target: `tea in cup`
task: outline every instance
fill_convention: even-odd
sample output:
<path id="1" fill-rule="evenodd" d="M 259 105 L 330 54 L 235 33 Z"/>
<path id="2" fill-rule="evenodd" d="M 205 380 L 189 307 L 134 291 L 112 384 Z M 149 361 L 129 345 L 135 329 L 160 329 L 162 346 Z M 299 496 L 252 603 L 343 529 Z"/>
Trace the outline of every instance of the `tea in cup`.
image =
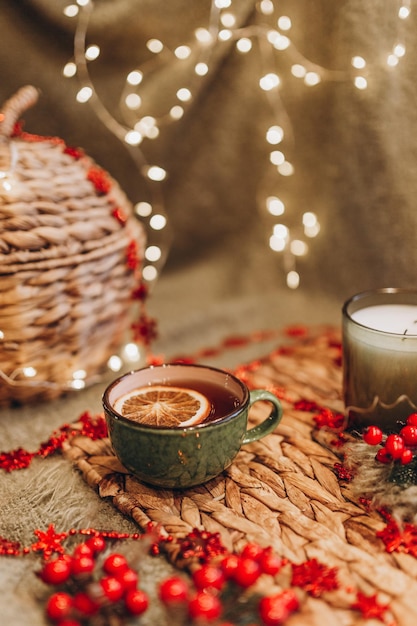
<path id="1" fill-rule="evenodd" d="M 125 374 L 111 383 L 104 392 L 103 403 L 110 439 L 116 455 L 124 466 L 142 481 L 157 486 L 168 488 L 186 488 L 201 484 L 215 477 L 230 465 L 242 446 L 266 436 L 277 427 L 282 417 L 282 407 L 280 402 L 270 391 L 259 389 L 250 391 L 242 381 L 227 371 L 202 365 L 176 364 L 166 364 L 158 366 L 151 366 Z M 259 425 L 247 429 L 249 408 L 257 401 L 268 401 L 272 405 L 270 413 Z"/>

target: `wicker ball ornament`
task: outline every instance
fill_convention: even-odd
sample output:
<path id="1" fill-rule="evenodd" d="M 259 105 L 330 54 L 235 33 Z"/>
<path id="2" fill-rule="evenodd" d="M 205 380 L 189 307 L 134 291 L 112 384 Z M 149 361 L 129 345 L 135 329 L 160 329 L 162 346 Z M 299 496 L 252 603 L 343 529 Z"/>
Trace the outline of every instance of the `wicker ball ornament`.
<path id="1" fill-rule="evenodd" d="M 141 263 L 145 242 L 144 227 L 134 216 L 133 207 L 115 180 L 81 150 L 69 148 L 61 138 L 36 136 L 22 131 L 18 121 L 24 110 L 36 103 L 39 94 L 33 86 L 26 86 L 5 103 L 0 114 L 0 404 L 24 403 L 34 399 L 52 399 L 77 386 L 76 381 L 91 382 L 103 371 L 110 356 L 118 351 L 126 337 L 131 322 L 132 306 L 131 294 L 141 280 Z"/>

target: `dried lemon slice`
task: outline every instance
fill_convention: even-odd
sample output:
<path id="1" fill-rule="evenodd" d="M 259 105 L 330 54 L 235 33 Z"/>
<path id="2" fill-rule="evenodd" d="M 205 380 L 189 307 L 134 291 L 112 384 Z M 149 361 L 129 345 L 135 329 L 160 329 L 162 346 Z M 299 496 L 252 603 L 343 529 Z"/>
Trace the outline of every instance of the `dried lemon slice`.
<path id="1" fill-rule="evenodd" d="M 199 424 L 209 415 L 211 408 L 209 400 L 201 393 L 193 389 L 159 385 L 155 385 L 132 391 L 118 399 L 115 404 L 115 410 L 125 417 L 134 421 L 151 426 L 164 427 L 184 427 Z"/>

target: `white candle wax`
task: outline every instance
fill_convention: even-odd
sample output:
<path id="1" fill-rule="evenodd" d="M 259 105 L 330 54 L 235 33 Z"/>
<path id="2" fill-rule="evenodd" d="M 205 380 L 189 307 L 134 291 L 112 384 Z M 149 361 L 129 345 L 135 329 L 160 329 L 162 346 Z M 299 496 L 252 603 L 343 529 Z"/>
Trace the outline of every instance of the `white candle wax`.
<path id="1" fill-rule="evenodd" d="M 417 335 L 417 306 L 405 304 L 383 304 L 381 305 L 376 305 L 363 308 L 356 311 L 351 314 L 351 318 L 358 323 L 372 329 L 380 331 L 404 335 Z"/>

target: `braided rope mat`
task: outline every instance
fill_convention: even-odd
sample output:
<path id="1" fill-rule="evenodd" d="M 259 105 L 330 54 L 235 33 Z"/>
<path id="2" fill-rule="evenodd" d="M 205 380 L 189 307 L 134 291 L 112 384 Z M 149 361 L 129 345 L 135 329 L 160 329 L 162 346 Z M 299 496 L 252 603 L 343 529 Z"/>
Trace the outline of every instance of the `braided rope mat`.
<path id="1" fill-rule="evenodd" d="M 98 441 L 76 436 L 63 452 L 79 468 L 88 484 L 103 498 L 110 498 L 114 506 L 144 529 L 150 520 L 160 525 L 175 538 L 183 537 L 196 528 L 219 533 L 226 549 L 239 551 L 248 540 L 272 546 L 279 554 L 297 564 L 313 558 L 327 566 L 337 568 L 340 588 L 315 598 L 307 595 L 300 612 L 290 617 L 290 625 L 322 625 L 381 624 L 376 619 L 360 619 L 358 612 L 351 609 L 352 598 L 348 588 L 359 590 L 368 595 L 378 594 L 378 601 L 389 605 L 397 626 L 408 626 L 417 623 L 417 608 L 414 599 L 417 593 L 417 560 L 408 554 L 396 552 L 389 554 L 375 533 L 386 525 L 377 512 L 368 512 L 356 502 L 349 485 L 337 480 L 333 465 L 340 460 L 330 442 L 336 438 L 333 432 L 316 429 L 312 413 L 294 409 L 294 403 L 301 398 L 342 413 L 340 366 L 336 365 L 338 332 L 327 328 L 310 332 L 306 338 L 295 338 L 290 345 L 277 350 L 246 368 L 240 368 L 250 387 L 271 388 L 283 398 L 284 418 L 275 433 L 242 449 L 232 465 L 220 476 L 202 486 L 179 492 L 155 489 L 142 484 L 123 468 L 113 454 L 108 439 Z M 250 414 L 251 425 L 263 419 L 269 407 L 257 402 Z M 169 558 L 179 567 L 183 567 L 174 542 Z"/>

